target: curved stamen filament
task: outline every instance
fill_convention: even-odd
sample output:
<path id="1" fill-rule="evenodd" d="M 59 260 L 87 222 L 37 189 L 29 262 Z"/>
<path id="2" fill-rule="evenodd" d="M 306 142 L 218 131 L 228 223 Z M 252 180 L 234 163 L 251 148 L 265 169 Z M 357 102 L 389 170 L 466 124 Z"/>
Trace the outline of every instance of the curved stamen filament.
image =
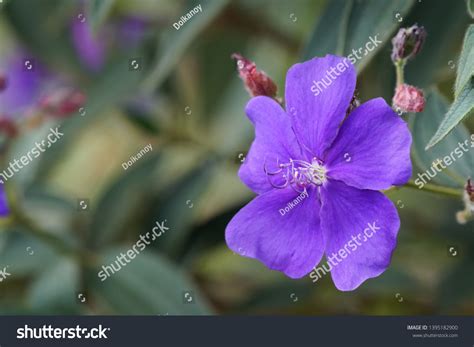
<path id="1" fill-rule="evenodd" d="M 277 165 L 279 168 L 280 169 L 274 172 L 270 172 L 266 167 L 266 158 L 265 156 L 264 165 L 264 172 L 268 175 L 275 175 L 281 173 L 283 169 L 285 164 L 280 164 L 279 162 L 279 158 L 277 158 Z"/>
<path id="2" fill-rule="evenodd" d="M 289 185 L 298 192 L 301 193 L 307 186 L 312 184 L 316 186 L 322 185 L 326 180 L 326 170 L 319 159 L 313 158 L 312 163 L 302 160 L 298 160 L 290 159 L 288 163 L 281 163 L 277 157 L 276 164 L 278 168 L 276 171 L 270 171 L 267 166 L 267 162 L 265 157 L 264 166 L 264 171 L 271 186 L 278 189 L 282 189 L 288 187 Z M 284 183 L 279 184 L 275 182 L 275 178 Z"/>

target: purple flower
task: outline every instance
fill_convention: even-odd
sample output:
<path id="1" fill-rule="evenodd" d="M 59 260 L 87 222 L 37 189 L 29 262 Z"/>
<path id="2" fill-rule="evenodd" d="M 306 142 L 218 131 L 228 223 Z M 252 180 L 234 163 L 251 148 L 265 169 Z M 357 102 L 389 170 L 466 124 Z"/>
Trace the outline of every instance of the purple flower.
<path id="1" fill-rule="evenodd" d="M 130 16 L 122 17 L 117 24 L 118 38 L 119 43 L 123 49 L 129 50 L 137 47 L 143 40 L 146 36 L 148 30 L 150 26 L 150 21 L 143 17 L 130 15 Z"/>
<path id="2" fill-rule="evenodd" d="M 107 52 L 105 42 L 107 42 L 105 33 L 101 32 L 96 35 L 93 33 L 89 25 L 86 21 L 82 21 L 75 18 L 71 24 L 72 38 L 74 46 L 82 64 L 92 71 L 97 71 L 101 69 L 105 63 Z"/>
<path id="3" fill-rule="evenodd" d="M 3 183 L 0 183 L 0 217 L 5 217 L 9 215 L 10 211 L 8 207 L 7 197 L 6 194 Z"/>
<path id="4" fill-rule="evenodd" d="M 85 17 L 83 17 L 73 19 L 71 23 L 71 31 L 73 44 L 80 61 L 86 68 L 94 72 L 100 71 L 104 66 L 112 48 L 118 44 L 119 48 L 127 52 L 136 48 L 143 40 L 146 36 L 147 31 L 151 23 L 145 18 L 137 16 L 126 16 L 121 18 L 115 23 L 105 25 L 96 33 L 93 32 Z"/>
<path id="5" fill-rule="evenodd" d="M 29 57 L 21 52 L 17 52 L 8 59 L 6 63 L 2 68 L 4 72 L 7 83 L 6 88 L 0 94 L 0 114 L 7 114 L 9 115 L 22 113 L 34 105 L 38 98 L 44 73 L 44 69 L 40 66 L 36 60 L 29 59 L 34 62 L 29 71 L 26 66 Z"/>
<path id="6" fill-rule="evenodd" d="M 400 223 L 397 211 L 391 201 L 378 191 L 406 183 L 411 175 L 410 147 L 411 136 L 405 122 L 397 116 L 382 98 L 372 99 L 355 108 L 345 120 L 346 112 L 353 96 L 356 82 L 356 71 L 346 58 L 328 55 L 292 66 L 287 74 L 285 96 L 287 113 L 277 102 L 266 96 L 253 97 L 246 106 L 246 113 L 255 127 L 256 137 L 239 172 L 241 180 L 259 195 L 235 215 L 226 228 L 226 242 L 232 250 L 245 256 L 258 259 L 271 269 L 281 271 L 291 278 L 299 278 L 309 273 L 320 261 L 324 253 L 332 265 L 331 277 L 339 290 L 353 290 L 367 279 L 380 275 L 389 265 Z M 315 96 L 312 85 L 326 77 L 329 71 L 335 71 L 340 70 L 327 88 Z M 377 227 L 365 241 L 361 237 L 370 225 Z M 340 262 L 334 265 L 334 258 L 342 258 Z"/>

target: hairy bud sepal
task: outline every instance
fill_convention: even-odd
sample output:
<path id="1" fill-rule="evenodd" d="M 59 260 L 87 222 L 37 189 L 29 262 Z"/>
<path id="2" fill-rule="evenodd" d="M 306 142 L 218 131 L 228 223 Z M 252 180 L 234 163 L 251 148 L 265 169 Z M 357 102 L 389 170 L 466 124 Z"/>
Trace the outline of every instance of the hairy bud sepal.
<path id="1" fill-rule="evenodd" d="M 393 37 L 392 42 L 393 47 L 391 57 L 392 61 L 395 63 L 402 61 L 404 62 L 410 59 L 412 59 L 420 52 L 426 37 L 426 32 L 424 27 L 420 27 L 416 24 L 408 28 L 400 28 L 397 34 Z"/>
<path id="2" fill-rule="evenodd" d="M 398 108 L 404 112 L 414 112 L 418 113 L 423 111 L 425 106 L 425 101 L 424 94 L 422 90 L 410 85 L 406 84 L 401 84 L 396 87 L 395 94 L 392 100 L 394 108 Z"/>
<path id="3" fill-rule="evenodd" d="M 263 95 L 276 99 L 277 87 L 271 78 L 262 71 L 258 70 L 255 63 L 247 59 L 238 53 L 234 53 L 231 57 L 236 60 L 239 74 L 240 77 L 243 81 L 246 89 L 252 97 Z"/>

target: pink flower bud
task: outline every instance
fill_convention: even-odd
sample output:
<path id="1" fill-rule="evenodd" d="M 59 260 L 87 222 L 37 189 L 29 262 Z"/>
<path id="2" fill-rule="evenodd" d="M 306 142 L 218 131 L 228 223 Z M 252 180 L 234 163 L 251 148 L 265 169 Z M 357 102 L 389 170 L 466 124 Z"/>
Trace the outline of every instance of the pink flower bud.
<path id="1" fill-rule="evenodd" d="M 62 118 L 66 117 L 79 110 L 80 107 L 84 105 L 86 98 L 84 94 L 80 91 L 74 90 L 67 88 L 63 88 L 56 90 L 42 98 L 39 103 L 39 107 L 45 112 L 53 116 L 53 117 Z"/>
<path id="2" fill-rule="evenodd" d="M 458 211 L 456 214 L 456 218 L 459 224 L 465 224 L 469 221 L 474 220 L 474 186 L 469 178 L 465 186 L 465 191 L 463 192 L 464 210 Z"/>
<path id="3" fill-rule="evenodd" d="M 471 181 L 471 179 L 468 179 L 466 184 L 465 189 L 467 196 L 471 202 L 474 202 L 474 186 Z"/>
<path id="4" fill-rule="evenodd" d="M 13 121 L 9 118 L 5 116 L 1 115 L 0 118 L 0 132 L 7 135 L 7 136 L 11 138 L 16 137 L 18 133 L 18 129 L 17 126 L 14 121 Z"/>
<path id="5" fill-rule="evenodd" d="M 400 108 L 404 112 L 422 112 L 424 108 L 425 104 L 425 100 L 424 96 L 423 91 L 413 86 L 406 84 L 401 84 L 396 88 L 394 97 L 393 98 L 393 106 Z"/>
<path id="6" fill-rule="evenodd" d="M 252 97 L 261 95 L 268 96 L 272 98 L 275 98 L 277 90 L 276 84 L 262 71 L 257 70 L 255 63 L 245 58 L 241 54 L 234 53 L 231 57 L 237 61 L 237 65 L 240 77 L 243 81 L 247 90 Z"/>
<path id="7" fill-rule="evenodd" d="M 0 92 L 4 91 L 6 89 L 7 85 L 7 78 L 4 74 L 0 73 Z"/>

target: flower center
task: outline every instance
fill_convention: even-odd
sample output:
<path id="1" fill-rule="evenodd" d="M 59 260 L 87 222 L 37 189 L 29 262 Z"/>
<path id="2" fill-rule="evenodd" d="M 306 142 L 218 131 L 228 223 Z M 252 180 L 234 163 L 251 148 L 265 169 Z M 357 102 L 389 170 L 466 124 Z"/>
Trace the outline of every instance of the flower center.
<path id="1" fill-rule="evenodd" d="M 277 166 L 275 170 L 271 171 L 267 166 L 265 161 L 264 170 L 267 176 L 269 182 L 274 188 L 278 188 L 280 189 L 285 188 L 290 184 L 296 191 L 300 192 L 307 188 L 310 185 L 320 186 L 327 181 L 327 171 L 320 160 L 314 157 L 310 163 L 302 160 L 296 160 L 290 159 L 289 163 L 280 163 L 277 158 Z"/>

